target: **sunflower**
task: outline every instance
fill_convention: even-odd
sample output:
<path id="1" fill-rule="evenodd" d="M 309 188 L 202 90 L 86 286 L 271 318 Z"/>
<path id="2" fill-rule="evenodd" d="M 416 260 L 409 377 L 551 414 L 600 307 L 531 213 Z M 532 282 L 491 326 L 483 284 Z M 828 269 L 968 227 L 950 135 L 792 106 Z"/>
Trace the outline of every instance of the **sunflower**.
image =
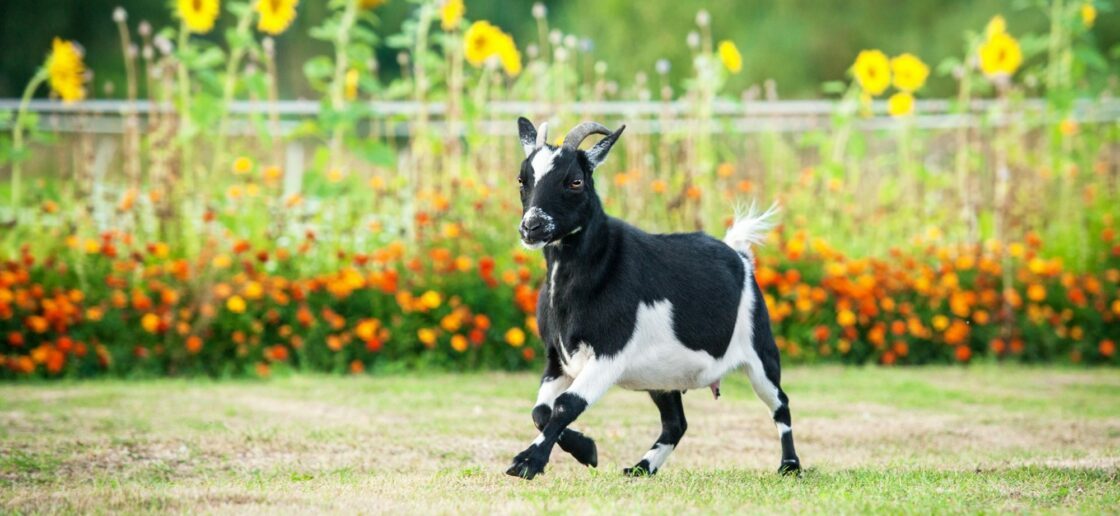
<path id="1" fill-rule="evenodd" d="M 202 34 L 209 32 L 213 28 L 215 21 L 219 15 L 220 11 L 219 0 L 177 0 L 177 12 L 179 17 L 190 32 Z"/>
<path id="2" fill-rule="evenodd" d="M 476 21 L 469 27 L 464 36 L 465 48 L 465 57 L 472 66 L 479 66 L 498 51 L 502 32 L 487 21 Z"/>
<path id="3" fill-rule="evenodd" d="M 79 46 L 73 42 L 55 38 L 53 42 L 53 48 L 46 65 L 51 89 L 66 103 L 84 100 L 86 92 L 84 87 L 85 69 L 82 52 Z"/>
<path id="4" fill-rule="evenodd" d="M 913 92 L 921 88 L 924 84 L 929 74 L 929 67 L 917 57 L 909 53 L 905 53 L 897 57 L 891 59 L 890 63 L 892 71 L 893 80 L 895 87 L 904 92 Z"/>
<path id="5" fill-rule="evenodd" d="M 979 48 L 980 67 L 983 73 L 989 77 L 998 76 L 1012 76 L 1022 63 L 1022 53 L 1018 42 L 1013 37 L 1006 33 L 998 33 L 989 37 Z"/>
<path id="6" fill-rule="evenodd" d="M 446 0 L 441 9 L 441 25 L 444 31 L 450 31 L 458 28 L 465 12 L 464 0 Z"/>
<path id="7" fill-rule="evenodd" d="M 511 77 L 515 77 L 519 75 L 522 69 L 522 64 L 520 52 L 518 50 L 515 42 L 511 36 L 502 32 L 498 38 L 499 43 L 497 53 L 504 70 Z"/>
<path id="8" fill-rule="evenodd" d="M 888 112 L 891 116 L 898 117 L 909 115 L 913 113 L 914 109 L 914 98 L 911 93 L 904 91 L 893 94 L 888 100 Z"/>
<path id="9" fill-rule="evenodd" d="M 1080 9 L 1080 16 L 1085 27 L 1090 28 L 1092 27 L 1097 16 L 1097 11 L 1094 5 L 1090 2 L 1084 2 Z"/>
<path id="10" fill-rule="evenodd" d="M 258 30 L 273 35 L 278 35 L 282 33 L 289 27 L 296 17 L 297 13 L 296 8 L 300 0 L 259 0 L 256 5 L 256 9 L 259 14 Z"/>
<path id="11" fill-rule="evenodd" d="M 860 52 L 853 66 L 853 72 L 863 91 L 873 96 L 881 95 L 891 83 L 889 61 L 886 55 L 878 50 L 865 50 Z"/>
<path id="12" fill-rule="evenodd" d="M 389 0 L 359 0 L 359 7 L 363 9 L 371 9 L 376 8 L 386 3 Z"/>
<path id="13" fill-rule="evenodd" d="M 1006 32 L 1006 20 L 1000 15 L 996 15 L 990 20 L 985 29 L 985 37 L 989 39 L 998 34 L 1002 34 Z"/>
<path id="14" fill-rule="evenodd" d="M 719 45 L 718 50 L 720 58 L 722 62 L 729 72 L 736 74 L 740 72 L 742 68 L 742 56 L 734 43 L 728 40 L 724 40 Z"/>

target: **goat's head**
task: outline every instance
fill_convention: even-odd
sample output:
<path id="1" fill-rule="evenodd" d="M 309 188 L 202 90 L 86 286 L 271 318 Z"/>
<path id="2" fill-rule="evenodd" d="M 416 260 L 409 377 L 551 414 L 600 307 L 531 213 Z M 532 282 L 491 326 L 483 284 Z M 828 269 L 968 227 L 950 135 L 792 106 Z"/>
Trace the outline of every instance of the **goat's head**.
<path id="1" fill-rule="evenodd" d="M 582 230 L 600 207 L 594 187 L 593 172 L 606 158 L 610 150 L 625 128 L 625 124 L 613 133 L 600 124 L 589 122 L 581 123 L 569 132 L 562 145 L 558 147 L 547 143 L 548 135 L 547 123 L 542 124 L 538 131 L 528 119 L 522 117 L 518 120 L 520 140 L 526 157 L 522 164 L 518 179 L 523 210 L 523 215 L 519 229 L 522 242 L 528 248 L 537 249 Z M 581 142 L 593 133 L 606 136 L 586 151 L 578 148 Z"/>

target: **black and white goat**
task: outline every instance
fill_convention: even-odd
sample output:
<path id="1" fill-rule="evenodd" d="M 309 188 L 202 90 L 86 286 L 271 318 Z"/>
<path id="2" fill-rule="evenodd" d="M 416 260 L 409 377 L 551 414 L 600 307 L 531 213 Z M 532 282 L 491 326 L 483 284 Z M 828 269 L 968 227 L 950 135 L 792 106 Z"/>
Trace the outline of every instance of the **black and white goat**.
<path id="1" fill-rule="evenodd" d="M 764 236 L 774 210 L 736 220 L 723 242 L 702 233 L 651 235 L 605 214 L 595 190 L 593 172 L 604 160 L 626 126 L 612 132 L 598 123 L 582 123 L 569 133 L 560 147 L 547 144 L 547 123 L 538 130 L 524 117 L 517 122 L 525 156 L 519 177 L 523 216 L 519 230 L 524 246 L 544 250 L 548 271 L 537 306 L 539 329 L 547 351 L 547 361 L 532 417 L 541 434 L 515 458 L 506 473 L 529 479 L 543 472 L 556 443 L 583 464 L 597 466 L 597 451 L 594 441 L 568 426 L 613 385 L 648 392 L 661 414 L 662 433 L 653 446 L 634 467 L 623 470 L 626 475 L 656 474 L 688 428 L 681 399 L 684 390 L 709 387 L 718 398 L 721 377 L 744 366 L 755 391 L 770 410 L 779 432 L 782 449 L 780 473 L 795 473 L 801 470 L 792 435 L 788 399 L 780 386 L 780 361 L 763 297 L 756 281 L 750 247 Z M 592 133 L 606 136 L 586 151 L 577 148 Z"/>

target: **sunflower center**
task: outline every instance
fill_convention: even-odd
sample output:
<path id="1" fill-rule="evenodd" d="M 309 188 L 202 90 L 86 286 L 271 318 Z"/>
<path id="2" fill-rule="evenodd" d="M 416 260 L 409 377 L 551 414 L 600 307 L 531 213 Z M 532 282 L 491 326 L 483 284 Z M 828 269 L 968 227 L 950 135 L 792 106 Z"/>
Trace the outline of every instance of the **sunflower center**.
<path id="1" fill-rule="evenodd" d="M 196 12 L 201 11 L 203 7 L 202 4 L 202 0 L 192 0 L 192 7 Z"/>

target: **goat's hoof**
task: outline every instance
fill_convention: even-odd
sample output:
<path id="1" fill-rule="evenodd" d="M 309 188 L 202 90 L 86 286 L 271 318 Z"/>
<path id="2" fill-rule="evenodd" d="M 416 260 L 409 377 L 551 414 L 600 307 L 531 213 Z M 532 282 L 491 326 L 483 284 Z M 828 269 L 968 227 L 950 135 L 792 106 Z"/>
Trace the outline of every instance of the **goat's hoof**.
<path id="1" fill-rule="evenodd" d="M 539 474 L 543 474 L 546 462 L 535 458 L 530 454 L 523 453 L 516 457 L 510 467 L 506 470 L 506 474 L 512 476 L 519 477 L 527 480 L 531 480 Z"/>
<path id="2" fill-rule="evenodd" d="M 586 466 L 593 467 L 597 467 L 597 447 L 594 440 L 581 434 L 573 434 L 562 442 L 562 448 L 569 453 L 580 463 Z"/>
<path id="3" fill-rule="evenodd" d="M 799 460 L 795 458 L 796 459 L 786 459 L 782 461 L 778 471 L 779 474 L 784 475 L 789 475 L 800 476 L 801 470 Z"/>
<path id="4" fill-rule="evenodd" d="M 650 466 L 648 461 L 643 459 L 636 465 L 629 468 L 625 468 L 623 471 L 624 476 L 631 477 L 648 477 L 656 474 L 656 470 L 651 471 Z"/>

